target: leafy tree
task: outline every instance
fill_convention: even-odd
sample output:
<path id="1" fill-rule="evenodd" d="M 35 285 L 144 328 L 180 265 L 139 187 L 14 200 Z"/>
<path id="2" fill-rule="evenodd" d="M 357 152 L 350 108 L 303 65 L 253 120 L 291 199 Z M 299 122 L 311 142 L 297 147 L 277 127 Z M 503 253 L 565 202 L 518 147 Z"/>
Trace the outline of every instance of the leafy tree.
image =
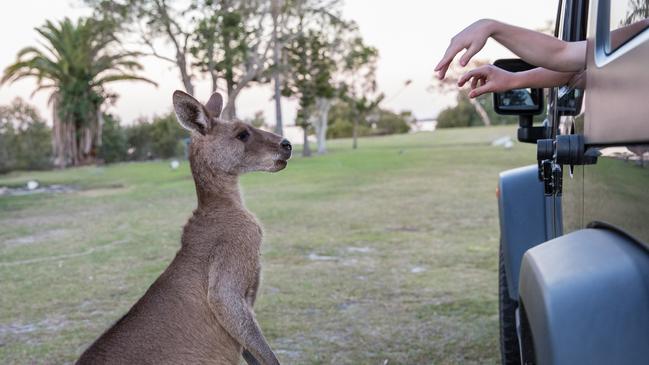
<path id="1" fill-rule="evenodd" d="M 286 41 L 284 50 L 285 60 L 284 95 L 297 97 L 300 105 L 300 123 L 305 130 L 314 129 L 318 145 L 318 153 L 325 153 L 328 124 L 328 114 L 336 98 L 345 98 L 360 103 L 354 110 L 362 118 L 379 103 L 382 97 L 377 97 L 369 101 L 369 91 L 376 91 L 376 84 L 374 80 L 375 62 L 378 57 L 377 49 L 365 45 L 358 31 L 356 24 L 343 20 L 340 14 L 339 1 L 333 1 L 326 5 L 327 1 L 303 0 L 294 2 L 293 18 L 295 22 L 293 35 L 288 37 L 291 41 Z M 309 153 L 306 148 L 303 153 Z"/>
<path id="2" fill-rule="evenodd" d="M 281 75 L 282 67 L 281 62 L 283 45 L 280 41 L 280 25 L 282 20 L 281 17 L 286 13 L 285 2 L 282 0 L 271 0 L 272 35 L 271 41 L 273 46 L 272 75 L 273 88 L 274 92 L 273 97 L 275 104 L 275 133 L 283 136 L 283 125 L 281 103 L 281 96 L 282 80 Z"/>
<path id="3" fill-rule="evenodd" d="M 344 61 L 344 65 L 342 75 L 347 81 L 341 86 L 341 97 L 352 105 L 353 117 L 353 149 L 356 149 L 358 144 L 357 139 L 358 135 L 359 123 L 366 123 L 369 114 L 377 110 L 385 95 L 377 92 L 377 85 L 375 76 L 376 70 L 376 65 L 379 56 L 378 49 L 371 46 L 366 45 L 361 37 L 357 35 L 348 42 L 347 51 Z"/>
<path id="4" fill-rule="evenodd" d="M 236 119 L 236 100 L 241 91 L 253 82 L 258 81 L 266 69 L 271 43 L 265 35 L 266 27 L 266 21 L 270 14 L 270 7 L 267 1 L 257 0 L 203 0 L 194 2 L 194 6 L 206 15 L 199 19 L 195 35 L 195 42 L 191 50 L 197 64 L 203 71 L 207 71 L 211 75 L 213 91 L 216 91 L 216 81 L 219 75 L 225 80 L 228 99 L 222 113 L 226 119 Z"/>
<path id="5" fill-rule="evenodd" d="M 153 82 L 134 74 L 142 68 L 134 59 L 135 53 L 121 52 L 112 46 L 118 43 L 109 24 L 91 19 L 79 19 L 76 24 L 67 18 L 58 23 L 46 22 L 44 26 L 36 29 L 42 38 L 41 48 L 27 47 L 18 52 L 16 62 L 5 69 L 0 83 L 13 82 L 24 78 L 35 77 L 38 84 L 36 92 L 47 89 L 52 90 L 50 100 L 53 106 L 53 145 L 56 165 L 62 167 L 91 161 L 101 143 L 101 106 L 108 99 L 116 97 L 105 89 L 106 84 L 117 81 L 130 80 Z"/>
<path id="6" fill-rule="evenodd" d="M 21 98 L 16 98 L 10 105 L 0 106 L 0 172 L 5 172 L 16 169 L 26 170 L 45 169 L 51 167 L 51 131 L 34 107 L 26 103 Z"/>
<path id="7" fill-rule="evenodd" d="M 349 24 L 340 19 L 342 0 L 270 0 L 271 6 L 272 32 L 271 42 L 273 50 L 272 64 L 270 70 L 274 91 L 273 97 L 275 102 L 276 116 L 275 132 L 282 135 L 282 124 L 281 97 L 286 80 L 292 77 L 291 68 L 285 52 L 296 37 L 301 35 L 308 29 L 316 30 L 327 37 L 330 56 L 341 53 L 341 50 L 331 49 L 338 45 L 337 39 Z M 321 98 L 316 101 L 318 116 L 316 134 L 318 138 L 319 152 L 324 154 L 325 150 L 324 142 L 326 133 L 326 114 L 331 105 L 331 99 Z"/>
<path id="8" fill-rule="evenodd" d="M 269 1 L 255 0 L 85 0 L 95 11 L 97 17 L 118 25 L 120 33 L 128 35 L 149 50 L 148 54 L 161 60 L 174 64 L 178 70 L 185 89 L 189 94 L 194 94 L 194 83 L 196 78 L 206 74 L 211 78 L 212 91 L 216 91 L 219 79 L 223 79 L 226 84 L 228 98 L 222 115 L 227 119 L 236 118 L 236 100 L 241 91 L 260 78 L 267 67 L 268 56 L 271 44 L 266 35 L 270 13 Z M 171 45 L 172 51 L 169 55 L 162 51 L 162 44 Z"/>
<path id="9" fill-rule="evenodd" d="M 94 17 L 112 25 L 116 31 L 137 44 L 138 48 L 144 47 L 149 51 L 145 54 L 175 65 L 178 69 L 183 86 L 188 93 L 194 94 L 194 86 L 193 82 L 196 76 L 192 68 L 190 51 L 195 21 L 201 16 L 200 11 L 194 2 L 167 0 L 84 0 L 94 11 Z M 172 54 L 167 54 L 161 51 L 162 44 L 171 46 Z"/>
<path id="10" fill-rule="evenodd" d="M 335 64 L 330 56 L 327 42 L 322 33 L 312 29 L 305 32 L 299 27 L 299 33 L 287 47 L 288 64 L 292 71 L 292 77 L 285 79 L 284 95 L 298 97 L 300 109 L 298 115 L 299 125 L 303 127 L 305 133 L 303 155 L 308 156 L 310 152 L 308 145 L 307 131 L 310 125 L 315 124 L 317 133 L 321 134 L 323 128 L 326 134 L 326 126 L 322 127 L 322 123 L 326 125 L 328 108 L 327 101 L 333 99 L 336 91 L 332 82 L 332 73 L 335 69 Z M 326 119 L 322 122 L 311 123 L 317 107 L 321 116 Z M 325 153 L 324 136 L 318 139 L 318 153 Z"/>

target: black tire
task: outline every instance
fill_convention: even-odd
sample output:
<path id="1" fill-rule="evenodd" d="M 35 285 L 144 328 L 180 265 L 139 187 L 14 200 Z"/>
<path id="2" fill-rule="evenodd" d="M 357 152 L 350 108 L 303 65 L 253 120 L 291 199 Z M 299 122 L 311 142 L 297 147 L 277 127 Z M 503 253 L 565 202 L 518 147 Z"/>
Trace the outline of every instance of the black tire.
<path id="1" fill-rule="evenodd" d="M 499 309 L 501 361 L 503 365 L 520 365 L 521 361 L 520 350 L 516 327 L 516 310 L 518 307 L 518 302 L 510 298 L 508 291 L 508 285 L 506 275 L 503 252 L 501 243 L 499 250 Z"/>

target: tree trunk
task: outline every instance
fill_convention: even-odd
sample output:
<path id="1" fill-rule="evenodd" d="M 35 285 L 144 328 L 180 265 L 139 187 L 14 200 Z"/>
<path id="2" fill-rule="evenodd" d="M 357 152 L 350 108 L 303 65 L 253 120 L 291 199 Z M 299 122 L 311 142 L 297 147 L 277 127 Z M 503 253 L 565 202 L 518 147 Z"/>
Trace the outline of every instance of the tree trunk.
<path id="1" fill-rule="evenodd" d="M 217 90 L 218 72 L 217 74 L 216 66 L 214 60 L 214 42 L 210 42 L 207 52 L 208 54 L 208 73 L 210 74 L 211 82 L 211 89 L 212 93 L 216 92 Z"/>
<path id="2" fill-rule="evenodd" d="M 352 144 L 353 149 L 357 149 L 357 131 L 358 121 L 355 117 L 353 125 L 353 137 L 352 135 L 353 141 L 353 146 Z"/>
<path id="3" fill-rule="evenodd" d="M 476 98 L 468 98 L 468 95 L 467 97 L 468 99 L 471 104 L 479 115 L 483 122 L 485 126 L 491 126 L 491 121 L 488 115 L 488 114 L 484 108 Z"/>
<path id="4" fill-rule="evenodd" d="M 302 156 L 305 157 L 310 157 L 312 153 L 311 152 L 308 139 L 308 132 L 307 134 L 308 128 L 308 124 L 304 124 L 303 129 L 304 133 L 303 144 Z"/>
<path id="5" fill-rule="evenodd" d="M 185 89 L 188 94 L 194 95 L 194 87 L 192 81 L 188 71 L 186 59 L 186 55 L 179 51 L 178 51 L 176 55 L 176 62 L 180 72 L 182 81 Z"/>
<path id="6" fill-rule="evenodd" d="M 352 144 L 353 149 L 357 149 L 357 131 L 359 122 L 360 114 L 356 108 L 357 107 L 353 107 L 353 132 L 352 130 L 353 146 Z"/>
<path id="7" fill-rule="evenodd" d="M 64 120 L 63 123 L 65 127 L 67 136 L 65 141 L 67 152 L 67 156 L 68 162 L 66 162 L 66 166 L 69 165 L 77 166 L 79 162 L 78 155 L 78 141 L 77 130 L 76 126 L 73 122 Z"/>
<path id="8" fill-rule="evenodd" d="M 217 91 L 217 87 L 218 77 L 217 73 L 215 71 L 211 71 L 210 73 L 211 77 L 211 92 L 214 93 Z"/>
<path id="9" fill-rule="evenodd" d="M 64 168 L 70 165 L 74 165 L 78 163 L 76 129 L 73 123 L 61 119 L 60 112 L 60 101 L 58 95 L 53 95 L 52 99 L 53 111 L 53 134 L 52 143 L 54 159 L 54 165 L 59 168 Z"/>
<path id="10" fill-rule="evenodd" d="M 326 136 L 328 124 L 328 114 L 331 107 L 331 99 L 323 98 L 316 98 L 316 121 L 315 125 L 317 142 L 317 150 L 318 154 L 326 154 Z"/>
<path id="11" fill-rule="evenodd" d="M 97 125 L 97 129 L 96 146 L 99 147 L 102 145 L 102 136 L 104 121 L 104 116 L 101 110 L 101 108 L 98 108 L 97 113 L 97 121 L 98 121 Z"/>
<path id="12" fill-rule="evenodd" d="M 228 99 L 224 108 L 222 112 L 222 118 L 230 121 L 236 119 L 236 98 L 239 92 L 235 86 L 232 73 L 226 71 L 225 80 L 226 78 L 227 91 Z"/>
<path id="13" fill-rule="evenodd" d="M 283 137 L 283 126 L 281 104 L 281 91 L 280 68 L 280 54 L 281 50 L 278 38 L 278 32 L 279 0 L 273 0 L 273 30 L 272 34 L 273 50 L 273 62 L 274 66 L 273 73 L 274 91 L 275 111 L 276 117 L 275 132 Z"/>
<path id="14" fill-rule="evenodd" d="M 54 160 L 54 166 L 61 168 L 65 167 L 65 162 L 63 146 L 63 133 L 62 126 L 58 111 L 58 105 L 59 103 L 57 95 L 53 95 L 51 101 L 52 99 L 52 118 L 53 122 L 52 137 L 52 149 Z"/>
<path id="15" fill-rule="evenodd" d="M 226 120 L 231 121 L 236 119 L 236 97 L 236 93 L 228 87 L 228 99 L 224 108 L 222 112 L 222 118 Z"/>

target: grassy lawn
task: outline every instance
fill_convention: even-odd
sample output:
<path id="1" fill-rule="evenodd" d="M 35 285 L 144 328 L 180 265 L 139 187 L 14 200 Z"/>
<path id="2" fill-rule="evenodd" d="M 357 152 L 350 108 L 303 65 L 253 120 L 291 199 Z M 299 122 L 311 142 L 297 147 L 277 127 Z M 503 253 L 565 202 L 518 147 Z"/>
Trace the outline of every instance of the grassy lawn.
<path id="1" fill-rule="evenodd" d="M 498 224 L 495 190 L 499 171 L 535 162 L 534 146 L 516 143 L 511 151 L 489 145 L 491 140 L 504 135 L 516 135 L 513 126 L 451 130 L 359 140 L 360 150 L 353 151 L 349 140 L 332 141 L 328 155 L 308 159 L 294 158 L 287 169 L 277 174 L 255 173 L 241 178 L 247 206 L 264 222 L 263 279 L 255 311 L 266 336 L 283 364 L 494 364 L 498 362 L 497 266 Z M 195 206 L 194 186 L 186 162 L 175 172 L 163 161 L 0 176 L 0 186 L 21 184 L 33 177 L 46 184 L 72 184 L 80 187 L 79 192 L 0 197 L 0 364 L 55 364 L 72 362 L 96 337 L 128 310 L 172 259 L 179 246 L 180 231 Z"/>

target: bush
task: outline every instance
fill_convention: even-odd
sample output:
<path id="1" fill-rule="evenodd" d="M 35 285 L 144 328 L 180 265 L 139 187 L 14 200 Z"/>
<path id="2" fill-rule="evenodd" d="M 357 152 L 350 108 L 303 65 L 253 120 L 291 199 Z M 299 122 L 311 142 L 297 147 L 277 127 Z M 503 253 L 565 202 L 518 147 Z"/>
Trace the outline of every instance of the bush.
<path id="1" fill-rule="evenodd" d="M 99 157 L 106 163 L 114 163 L 126 160 L 128 147 L 126 134 L 124 129 L 120 126 L 120 122 L 115 116 L 107 114 L 108 115 L 104 115 L 104 123 L 102 129 L 102 143 L 99 150 Z"/>
<path id="2" fill-rule="evenodd" d="M 0 106 L 0 172 L 7 172 L 11 170 L 38 170 L 50 168 L 52 159 L 51 130 L 40 116 L 35 108 L 17 97 L 9 106 Z"/>
<path id="3" fill-rule="evenodd" d="M 327 133 L 327 139 L 346 138 L 351 137 L 353 132 L 353 124 L 350 120 L 340 119 L 336 119 L 333 123 L 328 126 Z"/>
<path id="4" fill-rule="evenodd" d="M 480 126 L 484 126 L 484 123 L 474 107 L 464 94 L 458 93 L 456 106 L 444 109 L 437 117 L 437 128 L 444 128 L 467 127 Z M 492 125 L 513 124 L 518 122 L 517 117 L 499 115 L 495 113 L 493 106 L 493 100 L 490 94 L 481 96 L 477 99 L 487 113 Z"/>
<path id="5" fill-rule="evenodd" d="M 142 119 L 126 129 L 126 133 L 129 149 L 133 149 L 129 159 L 140 160 L 155 158 L 167 158 L 184 156 L 184 139 L 189 137 L 188 132 L 179 125 L 173 113 L 169 113 L 162 116 L 154 117 L 152 122 Z"/>
<path id="6" fill-rule="evenodd" d="M 128 148 L 128 160 L 142 160 L 150 158 L 153 156 L 152 149 L 152 140 L 151 135 L 152 125 L 145 119 L 141 119 L 125 129 Z"/>
<path id="7" fill-rule="evenodd" d="M 410 131 L 410 126 L 406 118 L 412 118 L 411 114 L 408 112 L 397 114 L 390 111 L 382 110 L 379 113 L 379 117 L 376 123 L 376 128 L 373 132 L 373 134 L 387 135 L 390 134 L 399 134 L 406 133 Z"/>
<path id="8" fill-rule="evenodd" d="M 155 117 L 153 121 L 151 134 L 152 140 L 152 151 L 154 156 L 158 158 L 167 158 L 184 156 L 184 145 L 183 140 L 189 136 L 189 133 L 183 128 L 179 124 L 174 113 L 170 113 L 159 117 Z"/>
<path id="9" fill-rule="evenodd" d="M 466 98 L 459 96 L 457 106 L 446 108 L 437 116 L 437 128 L 451 128 L 475 126 L 484 125 L 475 109 Z"/>
<path id="10" fill-rule="evenodd" d="M 366 121 L 360 122 L 357 129 L 358 136 L 383 135 L 401 133 L 407 133 L 410 129 L 409 121 L 413 118 L 410 112 L 403 112 L 399 114 L 386 110 L 382 109 L 375 113 L 373 123 Z M 327 136 L 328 139 L 345 138 L 350 138 L 353 134 L 353 120 L 357 117 L 348 103 L 337 101 L 332 107 L 329 113 Z"/>

